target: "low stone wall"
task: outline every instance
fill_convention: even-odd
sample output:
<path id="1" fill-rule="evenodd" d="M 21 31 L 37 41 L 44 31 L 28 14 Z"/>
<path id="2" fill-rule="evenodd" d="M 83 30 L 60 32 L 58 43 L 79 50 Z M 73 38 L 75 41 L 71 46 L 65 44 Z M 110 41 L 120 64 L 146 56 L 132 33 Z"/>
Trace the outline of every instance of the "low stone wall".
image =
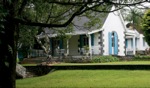
<path id="1" fill-rule="evenodd" d="M 150 65 L 72 65 L 68 66 L 25 66 L 25 67 L 27 70 L 28 71 L 33 73 L 38 76 L 41 76 L 49 73 L 56 70 L 150 70 Z"/>
<path id="2" fill-rule="evenodd" d="M 74 70 L 78 69 L 81 70 L 79 69 L 84 70 L 150 70 L 150 65 L 73 65 L 71 66 L 54 66 L 53 68 L 56 70 Z"/>
<path id="3" fill-rule="evenodd" d="M 27 72 L 31 72 L 32 73 L 36 76 L 41 76 L 46 74 L 52 71 L 53 70 L 52 67 L 48 66 L 25 66 L 25 67 L 27 70 Z"/>

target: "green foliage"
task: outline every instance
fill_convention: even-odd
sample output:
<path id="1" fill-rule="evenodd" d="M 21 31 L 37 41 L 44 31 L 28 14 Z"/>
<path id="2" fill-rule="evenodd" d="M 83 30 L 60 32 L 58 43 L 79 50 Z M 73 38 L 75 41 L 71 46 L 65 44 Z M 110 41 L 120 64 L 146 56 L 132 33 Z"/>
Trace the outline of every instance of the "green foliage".
<path id="1" fill-rule="evenodd" d="M 85 49 L 85 50 L 87 54 L 89 50 L 89 46 L 87 45 L 82 47 Z"/>
<path id="2" fill-rule="evenodd" d="M 150 44 L 150 10 L 148 10 L 144 15 L 143 20 L 141 24 L 143 32 L 144 32 L 145 39 L 147 42 L 149 46 Z"/>
<path id="3" fill-rule="evenodd" d="M 140 23 L 141 19 L 141 17 L 143 14 L 141 10 L 137 9 L 133 8 L 135 9 L 130 9 L 129 13 L 125 16 L 125 20 L 130 21 L 128 22 L 132 22 L 137 25 L 138 24 Z"/>
<path id="4" fill-rule="evenodd" d="M 73 27 L 74 26 L 70 25 L 68 26 L 65 28 L 58 29 L 60 28 L 55 29 L 55 30 L 57 34 L 58 38 L 62 39 L 66 39 L 66 40 L 71 38 L 71 35 L 70 34 L 66 35 L 66 33 L 72 33 L 73 31 Z M 54 30 L 54 29 L 53 28 L 53 30 Z"/>
<path id="5" fill-rule="evenodd" d="M 63 58 L 63 62 L 68 63 L 91 63 L 91 59 L 89 59 L 89 57 L 82 56 L 81 58 L 73 58 L 69 57 L 67 58 Z"/>
<path id="6" fill-rule="evenodd" d="M 83 16 L 87 19 L 89 20 L 85 22 L 83 26 L 89 29 L 96 29 L 100 28 L 103 24 L 103 23 L 106 18 L 108 14 L 109 13 L 101 13 L 89 11 L 86 12 L 80 16 Z M 98 7 L 100 8 L 96 8 L 100 10 L 101 9 L 103 8 Z M 105 6 L 105 8 L 106 8 L 106 7 Z M 80 19 L 79 20 L 80 22 Z"/>
<path id="7" fill-rule="evenodd" d="M 23 43 L 24 46 L 29 46 L 27 47 L 32 46 L 33 46 L 33 45 L 35 41 L 33 40 L 35 40 L 35 36 L 36 36 L 38 31 L 37 28 L 28 26 L 22 26 L 20 27 L 19 38 L 19 43 Z"/>
<path id="8" fill-rule="evenodd" d="M 136 56 L 132 59 L 136 61 L 137 60 L 143 61 L 146 60 L 150 60 L 150 56 L 142 56 L 138 55 Z"/>
<path id="9" fill-rule="evenodd" d="M 38 32 L 36 27 L 26 26 L 20 26 L 20 29 L 18 43 L 18 50 L 24 54 L 22 55 L 26 57 L 28 53 L 29 53 L 31 48 L 33 48 L 33 46 L 35 43 L 35 36 L 37 35 L 37 31 Z"/>
<path id="10" fill-rule="evenodd" d="M 96 56 L 92 58 L 92 62 L 95 63 L 99 63 L 108 62 L 112 62 L 119 61 L 119 58 L 111 56 Z"/>
<path id="11" fill-rule="evenodd" d="M 128 22 L 133 24 L 135 29 L 139 31 L 140 32 L 142 32 L 140 24 L 142 20 L 142 15 L 143 17 L 144 13 L 141 9 L 134 8 L 130 9 L 132 8 L 128 9 L 123 9 L 121 10 L 123 14 L 125 20 L 128 21 Z"/>

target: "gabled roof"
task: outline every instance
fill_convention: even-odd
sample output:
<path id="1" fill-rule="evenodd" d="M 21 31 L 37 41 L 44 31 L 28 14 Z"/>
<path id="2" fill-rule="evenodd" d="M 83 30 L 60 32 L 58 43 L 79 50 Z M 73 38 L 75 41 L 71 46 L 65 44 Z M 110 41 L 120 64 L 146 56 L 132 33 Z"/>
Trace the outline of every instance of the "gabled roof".
<path id="1" fill-rule="evenodd" d="M 85 26 L 86 22 L 91 21 L 89 19 L 85 17 L 80 17 L 79 19 L 81 20 L 78 20 L 78 17 L 77 17 L 73 20 L 75 25 L 78 25 L 73 27 L 75 28 L 72 29 L 74 29 L 73 32 L 74 33 L 78 35 L 79 34 L 88 34 L 96 32 L 101 30 L 101 26 L 102 27 L 104 23 L 106 18 L 107 18 L 107 16 L 103 16 L 100 14 L 98 15 L 100 16 L 95 18 L 99 18 L 101 21 L 98 23 L 94 25 L 96 26 L 88 27 Z"/>

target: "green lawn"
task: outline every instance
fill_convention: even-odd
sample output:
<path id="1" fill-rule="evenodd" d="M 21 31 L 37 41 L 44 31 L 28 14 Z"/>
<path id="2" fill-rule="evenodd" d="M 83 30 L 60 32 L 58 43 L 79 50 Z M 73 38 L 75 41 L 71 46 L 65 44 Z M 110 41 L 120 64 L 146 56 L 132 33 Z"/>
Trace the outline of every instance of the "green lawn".
<path id="1" fill-rule="evenodd" d="M 21 79 L 16 81 L 16 84 L 17 88 L 63 88 L 61 87 L 66 88 L 107 88 L 111 87 L 116 88 L 143 88 L 147 87 L 146 88 L 150 87 L 150 72 L 149 70 L 145 71 L 147 70 L 60 70 L 51 73 L 44 76 L 31 78 Z"/>

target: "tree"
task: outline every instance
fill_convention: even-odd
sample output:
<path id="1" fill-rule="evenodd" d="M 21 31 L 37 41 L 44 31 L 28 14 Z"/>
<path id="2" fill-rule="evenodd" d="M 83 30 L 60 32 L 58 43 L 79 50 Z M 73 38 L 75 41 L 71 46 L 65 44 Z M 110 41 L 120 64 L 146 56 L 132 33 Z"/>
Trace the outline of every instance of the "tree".
<path id="1" fill-rule="evenodd" d="M 18 40 L 19 36 L 20 26 L 24 25 L 31 26 L 37 26 L 39 30 L 37 31 L 42 31 L 43 27 L 49 27 L 51 30 L 62 27 L 63 28 L 71 24 L 73 19 L 77 16 L 86 16 L 90 18 L 91 19 L 95 17 L 93 16 L 88 16 L 88 13 L 93 12 L 100 12 L 98 13 L 106 12 L 114 12 L 109 9 L 113 4 L 117 7 L 115 11 L 120 9 L 124 7 L 125 6 L 131 6 L 139 4 L 148 1 L 140 0 L 90 0 L 1 0 L 0 3 L 0 51 L 0 88 L 15 88 L 15 81 L 16 57 Z"/>
<path id="2" fill-rule="evenodd" d="M 144 32 L 145 39 L 147 42 L 149 46 L 150 44 L 150 10 L 147 10 L 143 17 L 143 20 L 141 24 L 143 32 Z"/>
<path id="3" fill-rule="evenodd" d="M 20 28 L 18 41 L 18 45 L 17 49 L 22 52 L 23 56 L 24 57 L 28 57 L 29 55 L 28 51 L 29 53 L 30 51 L 30 49 L 33 48 L 33 47 L 35 43 L 35 36 L 36 36 L 38 32 L 37 27 L 27 26 L 25 26 L 21 25 Z"/>
<path id="4" fill-rule="evenodd" d="M 128 15 L 127 15 L 125 19 L 131 23 L 137 28 L 135 29 L 141 29 L 139 23 L 140 25 L 140 23 L 142 19 L 143 14 L 141 10 L 135 8 L 131 8 Z"/>
<path id="5" fill-rule="evenodd" d="M 142 30 L 140 29 L 142 29 L 140 25 L 142 20 L 142 18 L 144 14 L 144 10 L 146 9 L 142 8 L 144 9 L 133 7 L 128 8 L 122 9 L 123 14 L 125 21 L 126 21 L 133 25 L 135 29 L 139 31 L 141 34 L 142 32 Z"/>

